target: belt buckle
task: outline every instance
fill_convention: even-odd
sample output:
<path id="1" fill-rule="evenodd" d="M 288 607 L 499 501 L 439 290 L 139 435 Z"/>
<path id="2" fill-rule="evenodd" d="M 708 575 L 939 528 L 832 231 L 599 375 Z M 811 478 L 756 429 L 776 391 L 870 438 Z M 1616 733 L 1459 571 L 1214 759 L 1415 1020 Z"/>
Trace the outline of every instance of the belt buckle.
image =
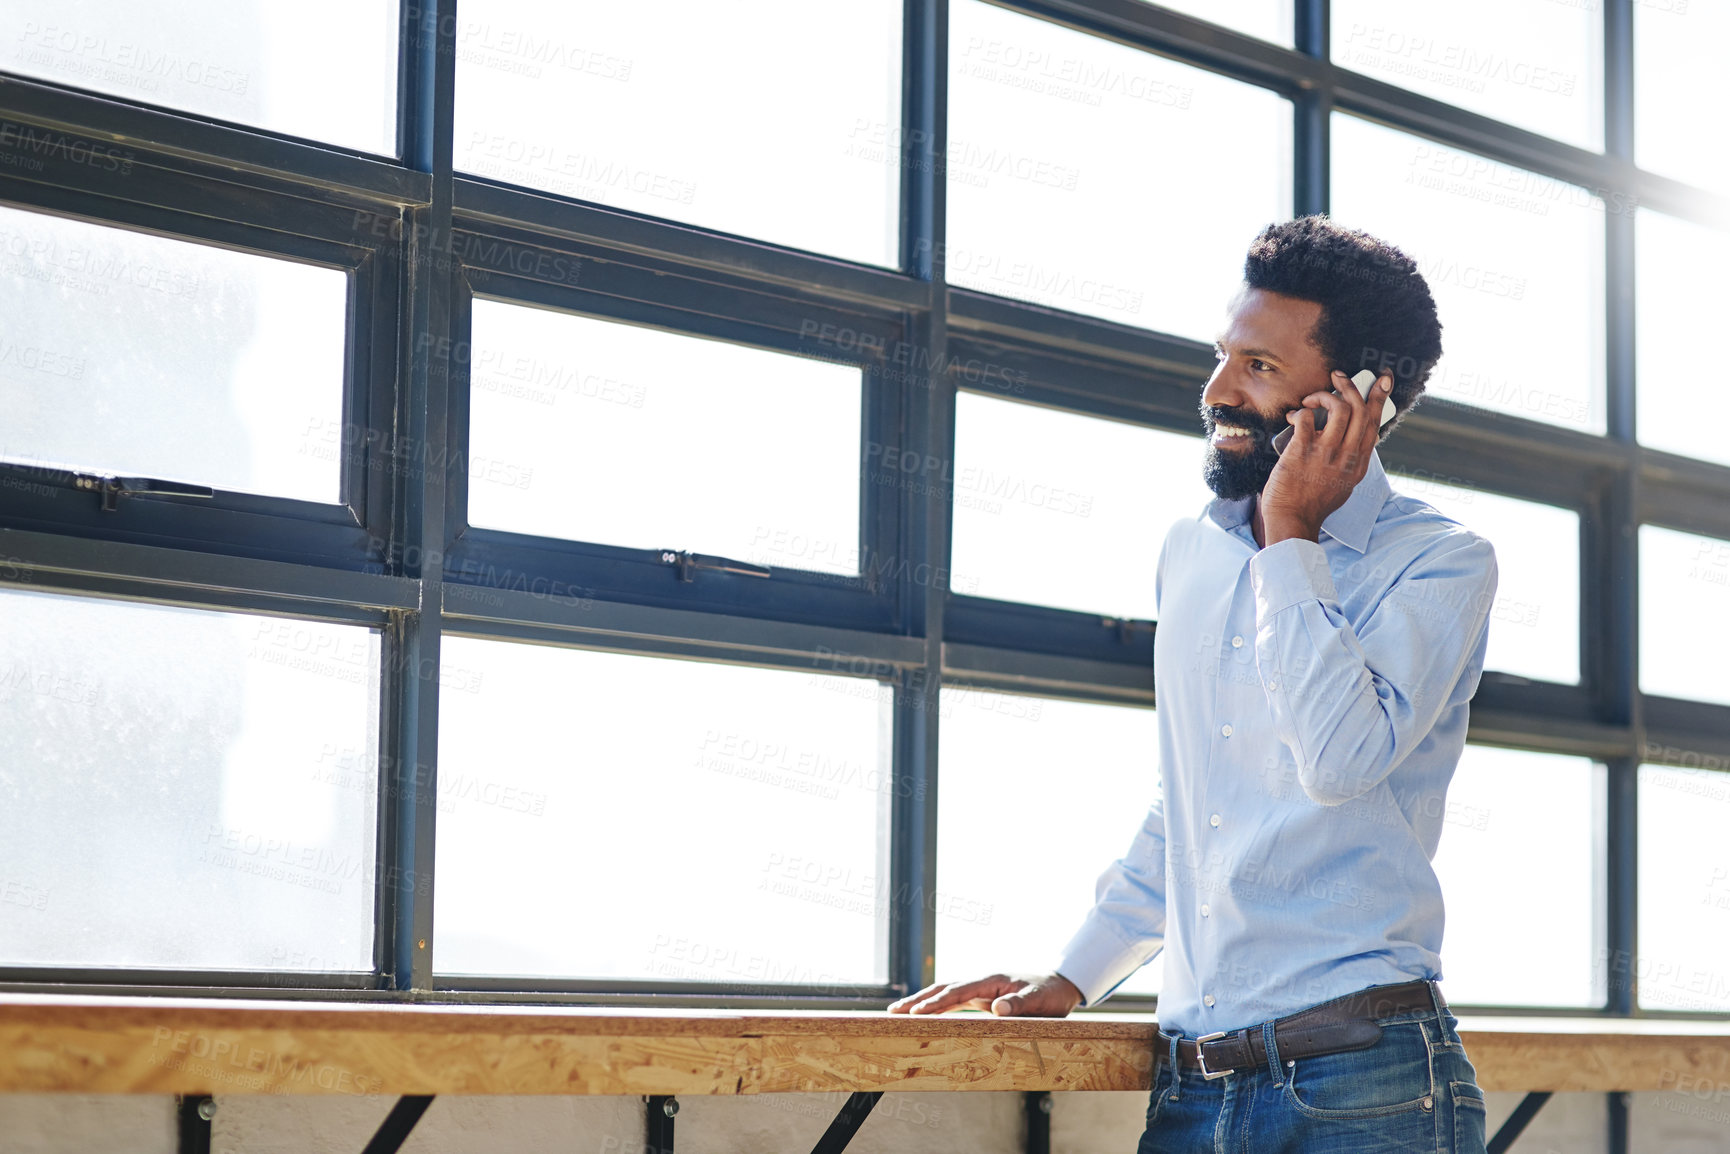
<path id="1" fill-rule="evenodd" d="M 1227 1037 L 1229 1033 L 1222 1031 L 1197 1038 L 1196 1045 L 1197 1061 L 1205 1080 L 1212 1081 L 1229 1075 L 1235 1072 L 1235 1068 L 1216 1072 L 1209 1070 L 1206 1063 L 1204 1046 L 1206 1042 Z"/>

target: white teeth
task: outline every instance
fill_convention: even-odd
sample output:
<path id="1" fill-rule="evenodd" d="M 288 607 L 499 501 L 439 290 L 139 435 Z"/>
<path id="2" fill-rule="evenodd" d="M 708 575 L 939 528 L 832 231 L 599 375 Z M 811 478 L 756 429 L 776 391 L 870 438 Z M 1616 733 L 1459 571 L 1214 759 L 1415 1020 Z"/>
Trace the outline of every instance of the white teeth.
<path id="1" fill-rule="evenodd" d="M 1230 437 L 1251 436 L 1251 430 L 1243 428 L 1215 424 L 1215 435 L 1221 437 Z"/>

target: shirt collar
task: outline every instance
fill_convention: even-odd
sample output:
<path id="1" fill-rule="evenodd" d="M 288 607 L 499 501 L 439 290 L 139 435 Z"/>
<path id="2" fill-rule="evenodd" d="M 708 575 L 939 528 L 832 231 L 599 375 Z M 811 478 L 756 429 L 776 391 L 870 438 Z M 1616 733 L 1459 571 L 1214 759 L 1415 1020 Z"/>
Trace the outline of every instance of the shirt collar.
<path id="1" fill-rule="evenodd" d="M 1364 478 L 1357 484 L 1347 501 L 1327 517 L 1322 524 L 1322 531 L 1360 554 L 1366 551 L 1370 536 L 1382 508 L 1392 491 L 1376 451 L 1372 449 L 1371 459 Z M 1207 507 L 1207 515 L 1220 527 L 1230 530 L 1249 521 L 1253 512 L 1254 496 L 1231 500 L 1216 497 Z"/>

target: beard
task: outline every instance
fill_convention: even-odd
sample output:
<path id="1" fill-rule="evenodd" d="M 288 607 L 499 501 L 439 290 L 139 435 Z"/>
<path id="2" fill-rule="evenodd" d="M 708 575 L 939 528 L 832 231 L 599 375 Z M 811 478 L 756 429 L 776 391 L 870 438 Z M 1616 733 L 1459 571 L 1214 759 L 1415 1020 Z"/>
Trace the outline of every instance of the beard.
<path id="1" fill-rule="evenodd" d="M 1279 454 L 1270 444 L 1273 437 L 1290 426 L 1283 413 L 1272 419 L 1251 409 L 1240 407 L 1202 407 L 1201 411 L 1207 442 L 1204 459 L 1204 481 L 1215 494 L 1231 501 L 1261 493 L 1279 460 Z M 1212 438 L 1217 423 L 1251 430 L 1250 436 L 1238 438 L 1227 449 L 1216 445 Z"/>

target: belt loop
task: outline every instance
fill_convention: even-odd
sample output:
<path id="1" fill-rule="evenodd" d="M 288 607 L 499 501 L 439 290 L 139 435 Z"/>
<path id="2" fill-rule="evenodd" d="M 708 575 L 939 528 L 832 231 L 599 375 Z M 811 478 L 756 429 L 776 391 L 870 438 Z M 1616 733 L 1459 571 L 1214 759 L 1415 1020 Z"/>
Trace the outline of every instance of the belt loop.
<path id="1" fill-rule="evenodd" d="M 1262 1033 L 1268 1068 L 1272 1076 L 1273 1084 L 1278 1089 L 1283 1083 L 1283 1075 L 1278 1056 L 1275 1032 L 1275 1024 L 1272 1019 L 1263 1024 Z"/>
<path id="2" fill-rule="evenodd" d="M 1438 1030 L 1438 1042 L 1447 1042 L 1448 1031 L 1445 1019 L 1445 1009 L 1439 991 L 1439 983 L 1432 979 L 1426 979 L 1425 984 L 1435 1011 Z"/>
<path id="3" fill-rule="evenodd" d="M 1169 1060 L 1172 1083 L 1171 1088 L 1170 1100 L 1176 1101 L 1181 1099 L 1181 1091 L 1182 1069 L 1178 1059 L 1179 1035 L 1174 1033 L 1168 1036 L 1169 1040 Z"/>

